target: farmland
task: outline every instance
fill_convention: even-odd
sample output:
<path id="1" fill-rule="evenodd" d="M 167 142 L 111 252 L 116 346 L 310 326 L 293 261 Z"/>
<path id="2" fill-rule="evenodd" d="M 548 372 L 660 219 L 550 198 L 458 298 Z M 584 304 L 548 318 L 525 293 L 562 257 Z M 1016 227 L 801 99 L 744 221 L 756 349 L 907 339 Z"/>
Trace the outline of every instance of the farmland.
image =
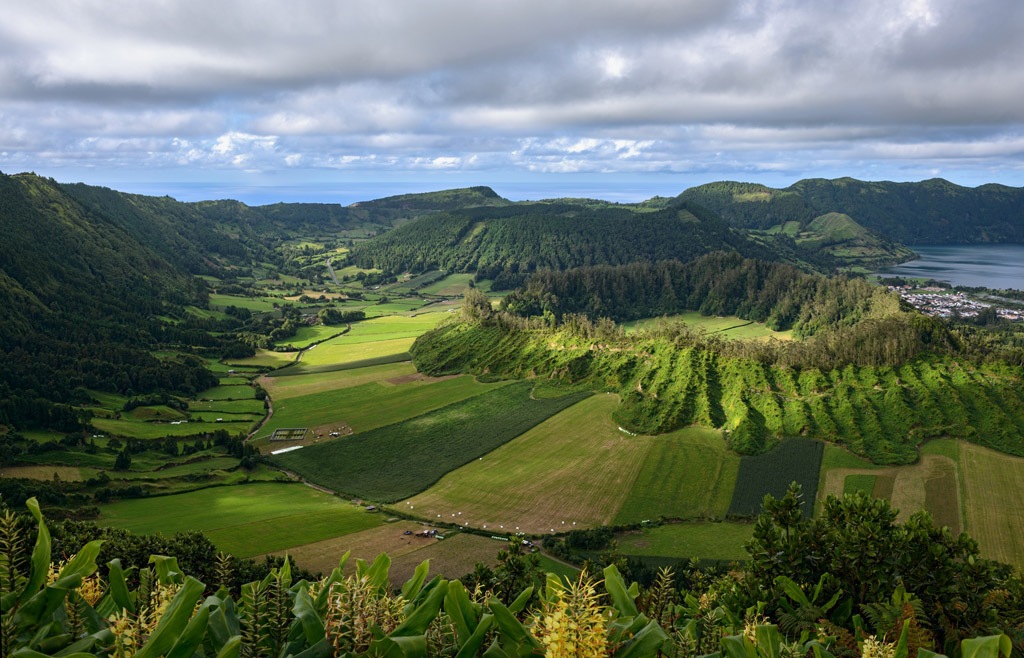
<path id="1" fill-rule="evenodd" d="M 314 427 L 342 422 L 348 425 L 356 432 L 362 432 L 400 421 L 464 399 L 482 394 L 503 384 L 480 384 L 468 375 L 449 379 L 417 379 L 400 384 L 393 384 L 383 380 L 372 380 L 364 384 L 281 399 L 275 406 L 274 413 L 269 422 L 260 430 L 256 445 L 262 445 L 261 439 L 269 435 L 276 429 L 286 427 Z"/>
<path id="2" fill-rule="evenodd" d="M 650 318 L 625 322 L 620 325 L 629 333 L 648 328 L 652 328 L 663 322 L 681 322 L 696 330 L 703 330 L 710 334 L 732 339 L 761 339 L 774 338 L 782 340 L 792 340 L 792 331 L 775 331 L 768 328 L 762 323 L 746 320 L 732 316 L 705 316 L 696 311 L 688 311 L 662 318 Z"/>
<path id="3" fill-rule="evenodd" d="M 632 523 L 646 519 L 724 518 L 729 508 L 741 458 L 728 451 L 719 431 L 693 427 L 647 439 L 649 445 L 637 477 L 615 518 L 616 523 Z"/>
<path id="4" fill-rule="evenodd" d="M 423 491 L 449 471 L 484 455 L 579 400 L 588 394 L 570 394 L 561 398 L 530 400 L 531 381 L 506 385 L 419 416 L 342 439 L 311 446 L 272 458 L 272 462 L 297 473 L 322 486 L 384 502 L 395 501 Z M 441 386 L 460 380 L 455 379 L 430 385 Z"/>
<path id="5" fill-rule="evenodd" d="M 583 400 L 545 420 L 503 446 L 445 475 L 436 485 L 398 505 L 404 510 L 429 519 L 437 518 L 500 531 L 548 532 L 552 528 L 562 531 L 577 524 L 582 527 L 611 523 L 622 500 L 630 489 L 647 451 L 648 439 L 624 435 L 610 417 L 619 400 L 613 396 L 596 395 Z"/>
<path id="6" fill-rule="evenodd" d="M 622 554 L 631 556 L 668 557 L 684 560 L 691 558 L 721 560 L 740 560 L 748 557 L 742 546 L 752 536 L 753 524 L 738 522 L 683 522 L 662 525 L 618 535 L 618 548 Z"/>
<path id="7" fill-rule="evenodd" d="M 274 377 L 262 377 L 257 381 L 270 395 L 276 401 L 355 386 L 415 374 L 417 370 L 408 362 L 397 363 L 338 371 L 308 374 L 297 377 L 282 376 Z"/>
<path id="8" fill-rule="evenodd" d="M 1024 567 L 1024 495 L 1019 484 L 1024 481 L 1024 459 L 1007 456 L 985 448 L 964 443 L 960 447 L 960 473 L 964 487 L 967 531 L 978 540 L 982 555 L 991 558 Z"/>
<path id="9" fill-rule="evenodd" d="M 220 487 L 180 494 L 151 498 L 118 501 L 101 507 L 100 524 L 131 530 L 137 533 L 162 533 L 169 536 L 177 531 L 200 530 L 206 533 L 220 549 L 238 556 L 249 556 L 279 550 L 373 527 L 381 522 L 380 516 L 368 514 L 361 508 L 299 484 L 258 483 L 227 487 Z"/>
<path id="10" fill-rule="evenodd" d="M 818 484 L 824 445 L 819 441 L 797 438 L 785 439 L 770 452 L 756 456 L 745 456 L 740 460 L 736 485 L 729 508 L 729 514 L 750 515 L 759 513 L 764 495 L 770 494 L 777 498 L 782 497 L 791 483 L 795 481 L 802 486 L 803 498 L 801 506 L 805 514 L 812 514 Z"/>

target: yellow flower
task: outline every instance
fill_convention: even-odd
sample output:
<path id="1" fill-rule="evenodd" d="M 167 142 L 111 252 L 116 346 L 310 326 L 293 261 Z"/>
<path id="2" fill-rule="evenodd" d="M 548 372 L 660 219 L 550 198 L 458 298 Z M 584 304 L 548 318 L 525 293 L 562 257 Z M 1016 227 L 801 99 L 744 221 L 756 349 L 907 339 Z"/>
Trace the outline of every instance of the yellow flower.
<path id="1" fill-rule="evenodd" d="M 535 620 L 534 633 L 544 648 L 546 658 L 602 658 L 608 654 L 607 631 L 607 620 L 597 602 L 598 596 L 592 583 L 585 575 L 581 575 L 580 580 L 567 589 L 558 591 L 554 601 L 547 602 Z"/>

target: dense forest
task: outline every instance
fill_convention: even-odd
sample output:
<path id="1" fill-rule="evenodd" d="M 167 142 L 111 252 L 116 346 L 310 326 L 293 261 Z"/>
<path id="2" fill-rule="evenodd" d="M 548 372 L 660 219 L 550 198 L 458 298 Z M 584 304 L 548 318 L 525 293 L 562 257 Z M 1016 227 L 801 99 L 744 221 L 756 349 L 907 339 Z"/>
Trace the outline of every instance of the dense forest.
<path id="1" fill-rule="evenodd" d="M 790 265 L 743 258 L 740 254 L 716 252 L 686 263 L 678 261 L 578 268 L 562 271 L 544 270 L 531 277 L 527 284 L 505 298 L 501 307 L 515 315 L 530 317 L 551 314 L 557 321 L 567 314 L 585 314 L 592 318 L 606 317 L 619 321 L 677 313 L 682 310 L 694 310 L 706 315 L 731 315 L 765 324 L 775 330 L 794 329 L 798 335 L 810 335 L 824 329 L 853 325 L 868 317 L 880 317 L 899 311 L 899 298 L 863 280 L 844 277 L 828 278 L 804 273 Z"/>
<path id="2" fill-rule="evenodd" d="M 495 279 L 495 288 L 509 288 L 521 283 L 527 274 L 544 268 L 558 270 L 590 265 L 617 265 L 633 262 L 671 259 L 690 260 L 711 251 L 736 251 L 744 255 L 773 258 L 772 251 L 732 230 L 713 214 L 696 205 L 683 203 L 651 212 L 639 212 L 623 207 L 541 203 L 492 208 L 467 209 L 428 215 L 356 248 L 351 258 L 358 266 L 384 269 L 395 272 L 440 269 L 453 272 L 477 272 L 477 279 Z"/>
<path id="3" fill-rule="evenodd" d="M 688 189 L 679 198 L 703 205 L 718 213 L 733 227 L 751 229 L 765 229 L 794 220 L 806 226 L 819 216 L 834 212 L 848 215 L 861 225 L 889 239 L 906 244 L 935 244 L 989 242 L 1024 242 L 1024 189 L 992 184 L 971 188 L 959 186 L 941 179 L 909 183 L 859 181 L 851 178 L 834 179 L 807 179 L 783 189 L 775 189 L 756 184 L 731 182 L 716 182 Z"/>

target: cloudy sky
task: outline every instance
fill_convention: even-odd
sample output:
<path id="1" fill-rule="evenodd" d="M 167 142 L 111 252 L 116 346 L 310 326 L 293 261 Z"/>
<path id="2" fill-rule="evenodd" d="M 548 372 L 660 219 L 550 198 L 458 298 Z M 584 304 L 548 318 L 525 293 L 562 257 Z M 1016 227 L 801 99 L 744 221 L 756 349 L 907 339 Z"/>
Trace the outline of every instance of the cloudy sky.
<path id="1" fill-rule="evenodd" d="M 1020 0 L 522 0 L 339 0 L 276 2 L 229 0 L 35 0 L 6 3 L 0 23 L 0 168 L 189 199 L 229 196 L 256 203 L 280 200 L 352 201 L 402 192 L 487 183 L 509 198 L 580 195 L 622 200 L 675 194 L 692 185 L 724 178 L 782 186 L 811 176 L 912 180 L 941 176 L 962 184 L 1024 184 L 1024 6 Z"/>

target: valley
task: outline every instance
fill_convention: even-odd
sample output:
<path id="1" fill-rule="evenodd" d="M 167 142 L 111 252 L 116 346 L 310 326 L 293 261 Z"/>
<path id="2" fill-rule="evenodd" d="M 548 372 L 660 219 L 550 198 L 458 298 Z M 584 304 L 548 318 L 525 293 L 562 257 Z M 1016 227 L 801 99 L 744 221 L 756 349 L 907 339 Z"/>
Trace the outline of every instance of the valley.
<path id="1" fill-rule="evenodd" d="M 904 254 L 842 214 L 758 230 L 745 237 L 702 209 L 586 207 L 601 222 L 673 222 L 677 231 L 704 224 L 701 251 L 735 247 L 733 256 L 654 252 L 654 258 L 683 258 L 649 267 L 623 251 L 591 266 L 586 233 L 562 204 L 511 205 L 478 190 L 373 202 L 362 207 L 386 239 L 367 238 L 366 219 L 348 219 L 336 210 L 330 228 L 259 210 L 285 239 L 258 261 L 229 256 L 202 276 L 206 299 L 163 309 L 152 356 L 165 366 L 204 368 L 212 376 L 190 391 L 147 392 L 83 387 L 64 405 L 89 417 L 85 433 L 43 428 L 10 430 L 2 478 L 5 501 L 48 491 L 51 506 L 141 534 L 200 530 L 220 549 L 242 558 L 289 554 L 301 568 L 327 571 L 347 549 L 367 560 L 386 550 L 403 575 L 428 556 L 455 578 L 494 560 L 502 538 L 522 533 L 538 542 L 576 530 L 613 527 L 618 554 L 651 565 L 671 565 L 696 557 L 709 564 L 741 559 L 764 495 L 782 496 L 793 480 L 803 485 L 805 514 L 821 513 L 824 497 L 862 491 L 893 503 L 903 520 L 926 509 L 935 521 L 978 538 L 982 555 L 1024 567 L 1023 523 L 1010 496 L 1024 451 L 1024 394 L 1017 365 L 953 354 L 966 339 L 921 322 L 883 289 L 854 276 L 825 279 L 804 269 L 821 258 L 864 269 Z M 562 244 L 524 274 L 526 255 L 548 253 L 528 243 L 509 251 L 509 222 L 520 222 L 526 236 L 550 219 Z M 449 259 L 439 238 L 446 230 L 459 246 Z M 437 527 L 444 540 L 415 536 L 424 528 Z M 780 248 L 775 235 L 793 238 L 798 248 Z M 755 260 L 772 252 L 788 264 Z"/>

